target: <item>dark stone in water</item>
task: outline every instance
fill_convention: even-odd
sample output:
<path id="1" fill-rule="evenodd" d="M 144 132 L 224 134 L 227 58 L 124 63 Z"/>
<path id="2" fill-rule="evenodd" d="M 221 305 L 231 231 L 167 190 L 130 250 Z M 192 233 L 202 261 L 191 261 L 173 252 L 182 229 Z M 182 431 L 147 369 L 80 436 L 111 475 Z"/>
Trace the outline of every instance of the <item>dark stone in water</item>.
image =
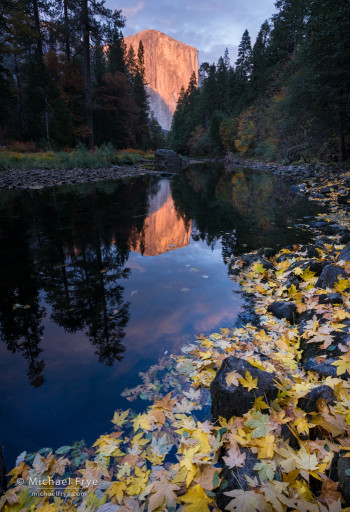
<path id="1" fill-rule="evenodd" d="M 336 235 L 344 232 L 349 230 L 345 227 L 337 224 L 330 224 L 326 226 L 325 226 L 323 230 L 323 232 L 327 235 Z"/>
<path id="2" fill-rule="evenodd" d="M 157 171 L 161 171 L 176 172 L 182 169 L 182 161 L 179 155 L 175 152 L 171 150 L 163 149 L 158 149 L 155 153 L 155 165 Z"/>
<path id="3" fill-rule="evenodd" d="M 350 241 L 350 231 L 348 232 L 346 232 L 340 237 L 339 242 L 341 244 L 348 244 Z"/>
<path id="4" fill-rule="evenodd" d="M 241 416 L 250 410 L 254 403 L 256 398 L 263 396 L 268 403 L 277 397 L 278 390 L 275 384 L 273 375 L 254 366 L 242 359 L 234 357 L 229 357 L 223 361 L 221 367 L 211 385 L 210 389 L 212 400 L 212 414 L 215 421 L 220 415 L 227 420 L 234 416 Z M 233 371 L 237 371 L 243 378 L 247 370 L 251 375 L 253 379 L 258 378 L 257 388 L 250 391 L 241 385 L 237 386 L 227 386 L 226 380 L 226 376 Z"/>
<path id="5" fill-rule="evenodd" d="M 296 311 L 296 307 L 294 303 L 290 302 L 279 301 L 275 301 L 268 306 L 268 311 L 272 313 L 276 318 L 281 319 L 285 319 L 291 323 L 295 323 Z"/>
<path id="6" fill-rule="evenodd" d="M 260 248 L 258 251 L 258 253 L 259 255 L 267 258 L 271 258 L 275 256 L 277 252 L 278 251 L 272 248 L 270 248 L 264 247 L 266 248 Z"/>
<path id="7" fill-rule="evenodd" d="M 333 288 L 336 283 L 338 282 L 339 278 L 346 278 L 347 275 L 344 269 L 338 266 L 329 264 L 329 265 L 325 266 L 315 286 L 324 289 L 329 288 Z"/>

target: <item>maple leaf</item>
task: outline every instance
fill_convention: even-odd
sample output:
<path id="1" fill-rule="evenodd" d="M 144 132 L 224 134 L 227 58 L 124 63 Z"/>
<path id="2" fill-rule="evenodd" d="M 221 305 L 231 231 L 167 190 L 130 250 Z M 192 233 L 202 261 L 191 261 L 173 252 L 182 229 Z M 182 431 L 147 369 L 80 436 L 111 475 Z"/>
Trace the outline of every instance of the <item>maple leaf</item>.
<path id="1" fill-rule="evenodd" d="M 264 438 L 260 438 L 255 440 L 255 443 L 258 449 L 258 455 L 259 459 L 272 458 L 274 454 L 275 444 L 275 439 L 274 435 L 266 435 L 266 437 Z"/>
<path id="2" fill-rule="evenodd" d="M 239 489 L 237 490 L 229 491 L 224 493 L 226 496 L 234 498 L 230 502 L 224 509 L 230 512 L 272 512 L 271 506 L 266 503 L 264 496 L 253 491 L 246 491 Z"/>
<path id="3" fill-rule="evenodd" d="M 179 486 L 166 480 L 162 480 L 154 482 L 147 487 L 153 494 L 150 496 L 148 504 L 148 512 L 151 512 L 159 507 L 176 508 L 176 500 L 177 496 L 175 491 L 180 490 Z"/>
<path id="4" fill-rule="evenodd" d="M 62 475 L 64 474 L 66 465 L 70 464 L 70 460 L 66 458 L 60 457 L 61 458 L 57 459 L 52 467 L 52 474 L 57 474 Z"/>
<path id="5" fill-rule="evenodd" d="M 111 421 L 117 426 L 122 427 L 127 420 L 127 419 L 130 409 L 127 410 L 121 413 L 115 412 L 114 411 L 114 416 L 112 420 Z"/>
<path id="6" fill-rule="evenodd" d="M 269 416 L 258 411 L 253 411 L 250 418 L 245 422 L 245 426 L 247 426 L 252 429 L 251 437 L 256 438 L 265 437 L 270 430 L 269 420 Z"/>
<path id="7" fill-rule="evenodd" d="M 227 452 L 227 455 L 222 457 L 226 464 L 229 468 L 238 467 L 244 467 L 246 458 L 246 453 L 242 452 L 240 452 L 239 447 L 236 445 L 232 445 Z"/>
<path id="8" fill-rule="evenodd" d="M 244 388 L 245 387 L 250 391 L 253 389 L 257 388 L 257 386 L 258 378 L 253 379 L 253 378 L 247 369 L 245 372 L 245 379 L 242 377 L 238 379 Z"/>
<path id="9" fill-rule="evenodd" d="M 152 438 L 151 447 L 152 451 L 158 456 L 161 457 L 169 453 L 173 445 L 172 443 L 168 443 L 166 434 L 165 434 L 157 439 L 153 436 Z"/>
<path id="10" fill-rule="evenodd" d="M 212 503 L 212 499 L 208 497 L 201 485 L 197 484 L 189 489 L 187 493 L 179 498 L 182 502 L 190 504 L 183 509 L 187 512 L 209 512 L 208 504 Z"/>
<path id="11" fill-rule="evenodd" d="M 139 414 L 133 421 L 133 427 L 135 432 L 140 428 L 144 430 L 145 430 L 149 431 L 151 427 L 150 426 L 150 425 L 147 414 Z"/>
<path id="12" fill-rule="evenodd" d="M 262 263 L 255 262 L 252 267 L 252 270 L 256 273 L 262 274 L 266 273 L 266 270 Z"/>
<path id="13" fill-rule="evenodd" d="M 320 476 L 322 480 L 322 485 L 321 494 L 319 497 L 319 501 L 328 505 L 332 503 L 337 502 L 341 497 L 341 493 L 337 489 L 339 483 L 333 481 L 325 475 L 321 474 Z"/>
<path id="14" fill-rule="evenodd" d="M 268 480 L 273 480 L 273 479 L 275 475 L 276 464 L 270 461 L 263 461 L 256 463 L 253 468 L 253 470 L 258 472 L 259 473 L 259 477 L 261 482 Z"/>
<path id="15" fill-rule="evenodd" d="M 254 404 L 255 409 L 258 411 L 262 410 L 267 409 L 269 408 L 267 404 L 264 402 L 263 397 L 263 396 L 256 398 Z"/>
<path id="16" fill-rule="evenodd" d="M 110 496 L 111 500 L 115 498 L 120 505 L 122 501 L 125 493 L 127 489 L 125 482 L 119 481 L 120 482 L 115 482 L 107 489 L 106 494 Z"/>
<path id="17" fill-rule="evenodd" d="M 231 385 L 238 386 L 239 384 L 238 378 L 242 378 L 242 375 L 238 373 L 238 372 L 234 370 L 226 375 L 226 384 L 229 388 Z"/>
<path id="18" fill-rule="evenodd" d="M 337 366 L 337 375 L 341 375 L 347 372 L 348 370 L 350 373 L 350 361 L 349 357 L 345 356 L 340 356 L 338 360 L 330 364 Z"/>

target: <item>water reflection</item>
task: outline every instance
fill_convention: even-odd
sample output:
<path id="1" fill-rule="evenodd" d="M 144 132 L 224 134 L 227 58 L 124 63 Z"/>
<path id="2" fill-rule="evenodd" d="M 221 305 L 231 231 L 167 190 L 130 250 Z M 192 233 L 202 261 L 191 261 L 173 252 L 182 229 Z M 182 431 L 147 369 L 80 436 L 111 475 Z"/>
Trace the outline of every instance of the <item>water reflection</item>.
<path id="1" fill-rule="evenodd" d="M 142 231 L 133 230 L 130 236 L 130 248 L 145 256 L 154 256 L 189 245 L 191 232 L 191 219 L 186 224 L 184 219 L 176 209 L 170 190 L 170 183 L 166 180 L 162 180 L 159 184 L 159 188 L 156 194 L 149 199 L 148 215 L 145 220 Z"/>
<path id="2" fill-rule="evenodd" d="M 12 460 L 20 451 L 38 449 L 42 443 L 56 447 L 63 444 L 83 437 L 90 440 L 103 431 L 116 408 L 129 406 L 120 396 L 123 388 L 138 385 L 138 371 L 144 371 L 166 351 L 177 350 L 183 341 L 201 331 L 205 332 L 233 324 L 242 304 L 237 286 L 227 278 L 226 256 L 265 245 L 276 246 L 308 240 L 308 234 L 299 229 L 287 229 L 301 214 L 315 214 L 315 206 L 295 196 L 279 180 L 246 172 L 227 173 L 210 168 L 197 168 L 178 175 L 170 182 L 149 177 L 134 178 L 120 181 L 0 194 L 0 338 L 0 386 L 7 392 L 0 395 L 0 414 L 8 419 L 0 427 L 0 438 Z"/>

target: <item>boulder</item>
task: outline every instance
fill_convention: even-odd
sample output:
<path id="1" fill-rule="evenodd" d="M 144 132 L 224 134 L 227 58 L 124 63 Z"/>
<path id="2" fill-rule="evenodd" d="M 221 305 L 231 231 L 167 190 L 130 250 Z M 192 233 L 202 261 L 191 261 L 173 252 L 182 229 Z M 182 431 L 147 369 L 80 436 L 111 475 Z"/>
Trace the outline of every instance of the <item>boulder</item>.
<path id="1" fill-rule="evenodd" d="M 310 259 L 308 260 L 298 260 L 295 262 L 290 266 L 290 270 L 294 270 L 296 268 L 301 268 L 302 270 L 306 270 L 307 268 L 317 276 L 320 276 L 325 266 L 326 266 L 332 262 L 328 260 L 319 261 L 315 259 Z"/>
<path id="2" fill-rule="evenodd" d="M 293 284 L 297 290 L 298 288 L 299 290 L 300 283 L 299 285 L 299 281 L 296 276 L 290 276 L 283 284 L 288 290 Z"/>
<path id="3" fill-rule="evenodd" d="M 341 251 L 339 254 L 338 259 L 338 261 L 344 260 L 345 261 L 350 261 L 350 243 L 348 243 Z"/>
<path id="4" fill-rule="evenodd" d="M 260 248 L 258 251 L 258 255 L 262 256 L 266 258 L 271 258 L 275 256 L 277 252 L 277 250 L 276 249 L 264 247 L 265 248 Z"/>
<path id="5" fill-rule="evenodd" d="M 336 398 L 335 397 L 333 390 L 330 386 L 325 385 L 321 385 L 313 389 L 304 397 L 299 399 L 298 406 L 304 411 L 308 413 L 314 412 L 318 412 L 317 405 L 317 401 L 322 398 L 332 405 L 334 404 Z"/>
<path id="6" fill-rule="evenodd" d="M 155 153 L 155 162 L 156 170 L 164 172 L 165 171 L 172 172 L 176 172 L 182 169 L 182 161 L 179 155 L 175 152 L 171 150 L 163 149 L 158 149 Z"/>
<path id="7" fill-rule="evenodd" d="M 339 195 L 337 196 L 337 200 L 338 204 L 342 205 L 347 204 L 350 199 L 350 194 L 345 194 L 347 195 Z"/>
<path id="8" fill-rule="evenodd" d="M 298 253 L 305 254 L 307 258 L 319 258 L 319 254 L 315 246 L 311 245 L 302 245 Z"/>
<path id="9" fill-rule="evenodd" d="M 346 278 L 347 275 L 344 269 L 336 265 L 328 264 L 324 268 L 315 286 L 324 289 L 329 288 L 333 288 L 336 283 L 338 282 L 339 278 Z"/>
<path id="10" fill-rule="evenodd" d="M 338 292 L 334 293 L 332 293 L 326 294 L 317 295 L 315 296 L 319 298 L 319 304 L 324 304 L 339 305 L 343 303 L 342 295 Z"/>
<path id="11" fill-rule="evenodd" d="M 263 257 L 258 254 L 245 254 L 239 257 L 236 257 L 231 260 L 231 264 L 233 264 L 237 261 L 243 261 L 243 268 L 250 266 L 257 262 L 258 264 L 262 264 L 266 270 L 274 270 L 274 265 L 270 261 Z M 229 269 L 229 275 L 239 275 L 241 268 L 234 268 L 234 270 L 230 264 Z"/>
<path id="12" fill-rule="evenodd" d="M 337 360 L 334 358 L 329 358 L 323 362 L 318 363 L 317 358 L 310 358 L 304 361 L 306 362 L 301 362 L 303 367 L 305 371 L 312 371 L 316 373 L 321 377 L 337 377 L 337 371 L 336 367 L 331 364 Z"/>
<path id="13" fill-rule="evenodd" d="M 296 306 L 293 302 L 275 301 L 268 306 L 267 310 L 273 314 L 276 318 L 281 319 L 285 319 L 291 323 L 295 323 L 296 314 L 297 310 Z"/>
<path id="14" fill-rule="evenodd" d="M 265 401 L 270 402 L 277 397 L 278 390 L 275 384 L 273 375 L 254 366 L 243 359 L 235 357 L 229 357 L 223 361 L 221 367 L 211 385 L 210 389 L 212 400 L 212 414 L 215 420 L 220 416 L 224 417 L 227 420 L 234 416 L 241 416 L 250 410 L 254 403 L 256 398 L 263 396 Z M 234 370 L 244 377 L 247 370 L 250 373 L 253 379 L 257 378 L 257 388 L 250 390 L 240 384 L 237 386 L 232 385 L 228 386 L 226 382 L 226 376 Z"/>
<path id="15" fill-rule="evenodd" d="M 350 231 L 346 232 L 344 232 L 340 238 L 339 241 L 340 244 L 348 244 L 350 241 Z"/>
<path id="16" fill-rule="evenodd" d="M 349 230 L 345 227 L 337 224 L 329 224 L 323 228 L 323 232 L 327 235 L 334 235 L 341 234 L 344 232 L 348 231 Z"/>

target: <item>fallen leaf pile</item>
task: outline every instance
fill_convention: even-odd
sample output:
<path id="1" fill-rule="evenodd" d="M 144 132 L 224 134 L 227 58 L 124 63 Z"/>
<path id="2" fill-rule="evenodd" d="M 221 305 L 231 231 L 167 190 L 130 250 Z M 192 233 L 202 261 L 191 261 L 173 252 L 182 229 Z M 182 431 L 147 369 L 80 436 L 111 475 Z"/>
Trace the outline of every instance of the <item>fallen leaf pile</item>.
<path id="1" fill-rule="evenodd" d="M 153 402 L 141 414 L 135 414 L 130 410 L 116 411 L 112 420 L 113 432 L 102 435 L 90 449 L 79 443 L 56 450 L 44 449 L 35 454 L 25 454 L 11 473 L 10 488 L 0 500 L 0 507 L 7 512 L 87 511 L 91 512 L 168 511 L 202 512 L 219 510 L 218 495 L 224 496 L 227 503 L 225 510 L 244 512 L 332 512 L 349 511 L 350 477 L 350 382 L 347 378 L 350 371 L 350 348 L 342 335 L 349 330 L 350 306 L 350 262 L 336 259 L 343 246 L 336 233 L 315 246 L 317 251 L 312 259 L 320 263 L 326 260 L 344 269 L 349 278 L 342 277 L 331 290 L 315 288 L 317 277 L 311 269 L 303 247 L 295 246 L 280 251 L 264 266 L 264 257 L 248 265 L 238 257 L 230 263 L 244 292 L 248 294 L 259 319 L 259 325 L 248 324 L 232 329 L 224 328 L 218 333 L 198 336 L 177 355 L 165 358 L 141 376 L 144 383 L 123 393 L 130 401 L 139 398 Z M 209 388 L 224 359 L 235 356 L 272 375 L 278 389 L 278 397 L 269 404 L 259 393 L 259 381 L 247 370 L 243 375 L 234 370 L 225 376 L 228 389 L 244 388 L 257 394 L 253 407 L 243 416 L 211 422 Z M 268 308 L 275 300 L 295 304 L 297 315 L 307 314 L 302 325 L 274 317 Z M 331 402 L 320 398 L 311 412 L 300 406 L 306 396 L 322 384 L 331 388 L 335 399 Z M 347 214 L 338 209 L 335 192 L 330 191 L 330 212 L 318 220 L 348 225 Z M 302 353 L 311 345 L 316 349 L 315 364 L 321 365 L 328 361 L 335 375 L 307 369 Z M 231 488 L 227 476 L 245 474 L 246 486 Z M 340 304 L 324 303 L 320 298 L 332 292 L 341 294 Z M 64 496 L 53 492 L 65 478 Z M 244 473 L 247 462 L 255 460 L 252 471 Z M 343 473 L 340 480 L 338 469 L 341 465 Z M 322 240 L 322 232 L 314 233 Z"/>

